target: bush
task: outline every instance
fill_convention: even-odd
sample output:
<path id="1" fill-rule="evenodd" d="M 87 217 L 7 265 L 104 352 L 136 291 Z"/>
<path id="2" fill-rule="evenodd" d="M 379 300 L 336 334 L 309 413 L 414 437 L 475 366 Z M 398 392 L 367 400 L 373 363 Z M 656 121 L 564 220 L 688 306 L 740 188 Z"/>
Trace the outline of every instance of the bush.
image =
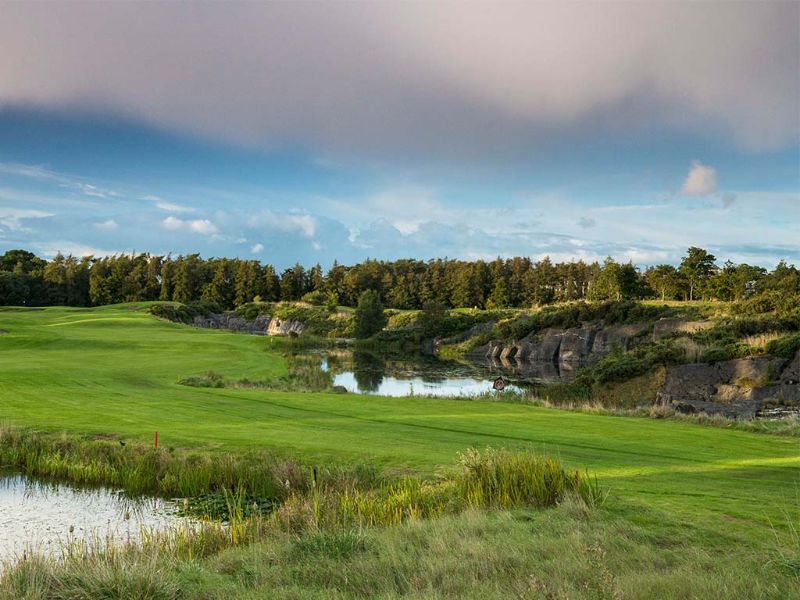
<path id="1" fill-rule="evenodd" d="M 625 353 L 620 349 L 616 349 L 612 353 L 600 360 L 591 371 L 593 380 L 597 383 L 604 383 L 625 381 L 646 372 L 650 366 L 646 360 L 637 357 L 630 353 Z"/>
<path id="2" fill-rule="evenodd" d="M 218 388 L 225 387 L 224 379 L 222 375 L 213 371 L 209 371 L 205 376 L 193 376 L 181 378 L 178 380 L 178 384 L 193 387 Z"/>
<path id="3" fill-rule="evenodd" d="M 251 303 L 243 304 L 236 308 L 237 315 L 249 321 L 253 321 L 258 317 L 262 315 L 271 315 L 275 306 L 270 303 L 265 303 L 253 302 Z"/>
<path id="4" fill-rule="evenodd" d="M 648 365 L 661 365 L 665 366 L 683 363 L 685 358 L 685 351 L 671 340 L 663 340 L 658 342 L 647 344 L 636 350 L 636 354 L 645 360 Z"/>
<path id="5" fill-rule="evenodd" d="M 766 290 L 745 300 L 739 301 L 732 306 L 732 312 L 739 315 L 746 316 L 756 316 L 770 313 L 774 313 L 786 315 L 797 315 L 800 310 L 800 294 L 788 294 L 778 290 Z"/>
<path id="6" fill-rule="evenodd" d="M 308 303 L 316 306 L 320 306 L 327 305 L 329 298 L 328 294 L 320 290 L 313 290 L 315 291 L 309 292 L 302 296 L 301 300 Z"/>
<path id="7" fill-rule="evenodd" d="M 765 348 L 767 353 L 780 357 L 790 359 L 800 350 L 800 334 L 794 334 L 770 341 Z"/>
<path id="8" fill-rule="evenodd" d="M 702 362 L 709 363 L 716 363 L 731 360 L 737 357 L 735 353 L 731 351 L 730 347 L 713 347 L 705 352 L 702 356 Z"/>
<path id="9" fill-rule="evenodd" d="M 215 303 L 203 300 L 189 302 L 188 304 L 174 303 L 161 303 L 150 306 L 147 310 L 147 312 L 159 318 L 187 324 L 192 322 L 195 316 L 207 316 L 211 314 L 223 312 L 221 308 Z"/>

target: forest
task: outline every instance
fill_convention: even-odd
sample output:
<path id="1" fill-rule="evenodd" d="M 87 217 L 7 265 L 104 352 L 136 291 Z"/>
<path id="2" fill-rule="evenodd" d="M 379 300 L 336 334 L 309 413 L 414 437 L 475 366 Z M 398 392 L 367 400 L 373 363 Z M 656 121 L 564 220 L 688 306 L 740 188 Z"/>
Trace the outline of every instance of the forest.
<path id="1" fill-rule="evenodd" d="M 555 263 L 546 257 L 540 260 L 521 257 L 483 261 L 436 259 L 425 261 L 409 259 L 390 261 L 367 260 L 349 267 L 336 262 L 326 271 L 318 264 L 309 269 L 299 264 L 281 271 L 255 260 L 219 258 L 204 259 L 198 254 L 181 255 L 123 254 L 105 257 L 78 257 L 59 254 L 47 261 L 23 249 L 8 250 L 0 258 L 0 305 L 31 306 L 95 306 L 138 301 L 209 302 L 228 310 L 252 301 L 306 301 L 313 304 L 355 306 L 363 290 L 375 290 L 386 308 L 416 309 L 431 301 L 445 306 L 495 309 L 539 306 L 574 300 L 596 301 L 638 299 L 736 301 L 766 290 L 789 294 L 800 292 L 800 269 L 782 260 L 773 270 L 747 264 L 720 263 L 714 255 L 699 247 L 690 247 L 677 267 L 665 263 L 641 269 L 608 257 L 603 263 L 578 261 Z"/>

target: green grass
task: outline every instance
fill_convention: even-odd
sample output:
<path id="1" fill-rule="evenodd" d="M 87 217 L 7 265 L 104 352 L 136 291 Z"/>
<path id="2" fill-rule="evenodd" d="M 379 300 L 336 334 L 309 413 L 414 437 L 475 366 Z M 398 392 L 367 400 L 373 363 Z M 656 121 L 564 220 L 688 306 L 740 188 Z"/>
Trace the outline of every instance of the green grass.
<path id="1" fill-rule="evenodd" d="M 197 329 L 157 320 L 132 305 L 87 309 L 1 310 L 0 362 L 0 421 L 43 431 L 115 436 L 128 442 L 150 443 L 157 429 L 161 447 L 216 454 L 264 451 L 318 465 L 372 463 L 390 474 L 418 473 L 430 477 L 450 465 L 469 447 L 498 447 L 543 451 L 560 458 L 570 469 L 587 469 L 610 494 L 599 518 L 607 530 L 608 572 L 625 579 L 625 590 L 638 585 L 627 568 L 654 568 L 643 590 L 659 588 L 658 574 L 684 569 L 697 575 L 698 597 L 737 597 L 717 592 L 722 571 L 690 565 L 709 565 L 716 556 L 743 594 L 778 575 L 751 570 L 750 577 L 735 576 L 733 556 L 749 569 L 768 561 L 776 547 L 792 549 L 792 530 L 800 516 L 800 446 L 797 439 L 700 426 L 691 423 L 574 412 L 510 403 L 384 398 L 331 394 L 180 386 L 178 379 L 215 371 L 227 378 L 259 380 L 287 376 L 282 340 Z M 410 553 L 439 540 L 419 541 L 442 525 L 408 525 L 394 533 L 370 533 L 373 545 L 363 563 L 388 568 L 387 560 L 395 562 L 406 583 L 388 580 L 376 571 L 374 584 L 369 584 L 359 565 L 335 563 L 359 573 L 350 587 L 338 578 L 331 587 L 343 596 L 353 595 L 362 576 L 364 590 L 390 596 L 410 592 L 433 598 L 436 582 L 448 582 L 445 557 L 438 557 L 415 579 L 415 556 L 401 556 L 402 536 L 411 536 Z M 507 564 L 518 576 L 536 564 L 545 578 L 559 569 L 546 559 L 501 557 L 503 532 L 486 542 L 491 564 Z M 260 565 L 253 576 L 263 586 L 276 579 L 289 596 L 292 586 L 301 587 L 305 567 L 286 557 L 280 574 Z M 526 549 L 523 532 L 531 527 L 509 516 L 473 517 L 509 529 L 520 553 Z M 475 582 L 475 595 L 496 583 L 488 597 L 522 593 L 510 583 Z M 219 577 L 220 590 L 227 584 L 214 566 L 182 566 L 175 569 L 198 569 L 197 577 Z M 465 526 L 473 537 L 471 517 L 446 517 L 454 530 Z M 560 516 L 552 524 L 535 515 L 534 520 L 547 531 L 568 527 Z M 632 595 L 636 597 L 686 597 L 678 574 L 671 595 Z M 639 545 L 648 547 L 641 565 L 626 555 Z M 227 554 L 232 562 L 246 560 L 248 549 Z M 479 569 L 477 556 L 469 554 L 463 563 Z M 568 569 L 553 580 L 567 585 Z M 375 555 L 375 547 L 393 553 L 389 558 Z M 585 543 L 599 533 L 587 528 Z M 696 562 L 675 557 L 682 550 Z M 550 538 L 554 550 L 563 544 Z M 454 549 L 463 542 L 451 538 Z"/>

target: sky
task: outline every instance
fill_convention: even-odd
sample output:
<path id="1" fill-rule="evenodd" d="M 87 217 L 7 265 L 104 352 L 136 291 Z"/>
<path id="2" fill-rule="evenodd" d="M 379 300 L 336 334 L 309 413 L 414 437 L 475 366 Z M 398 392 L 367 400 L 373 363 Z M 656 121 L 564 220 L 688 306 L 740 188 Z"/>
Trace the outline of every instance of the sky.
<path id="1" fill-rule="evenodd" d="M 124 252 L 183 253 L 259 259 L 281 267 L 379 259 L 448 257 L 470 259 L 519 256 L 596 260 L 609 256 L 642 266 L 677 262 L 690 244 L 708 248 L 721 259 L 773 267 L 781 258 L 800 265 L 800 3 L 796 2 L 403 2 L 354 3 L 1 2 L 0 7 L 0 251 L 22 247 L 46 257 L 61 253 L 105 255 Z"/>

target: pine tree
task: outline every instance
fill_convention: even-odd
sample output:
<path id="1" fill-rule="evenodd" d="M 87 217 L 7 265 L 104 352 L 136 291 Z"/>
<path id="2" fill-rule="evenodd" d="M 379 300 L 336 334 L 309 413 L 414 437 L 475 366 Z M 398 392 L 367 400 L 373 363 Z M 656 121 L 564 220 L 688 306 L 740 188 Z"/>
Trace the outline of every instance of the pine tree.
<path id="1" fill-rule="evenodd" d="M 361 293 L 355 313 L 354 317 L 355 321 L 355 337 L 362 339 L 370 337 L 381 331 L 387 322 L 380 299 L 377 293 L 372 290 L 366 290 Z"/>

